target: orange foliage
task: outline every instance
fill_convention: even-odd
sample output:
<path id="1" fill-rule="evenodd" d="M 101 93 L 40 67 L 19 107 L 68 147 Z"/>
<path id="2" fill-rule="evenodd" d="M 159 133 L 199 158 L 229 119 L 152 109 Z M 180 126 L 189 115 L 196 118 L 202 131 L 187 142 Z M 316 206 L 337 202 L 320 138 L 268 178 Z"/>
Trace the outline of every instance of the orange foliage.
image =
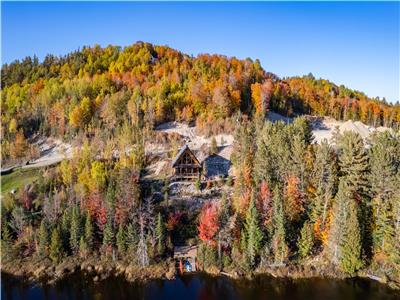
<path id="1" fill-rule="evenodd" d="M 299 220 L 300 214 L 304 211 L 303 202 L 303 196 L 299 188 L 299 179 L 295 176 L 291 175 L 286 179 L 285 200 L 285 210 L 290 220 L 295 221 Z"/>
<path id="2" fill-rule="evenodd" d="M 200 214 L 199 224 L 198 228 L 199 232 L 199 238 L 203 241 L 208 243 L 212 243 L 213 239 L 215 236 L 219 228 L 218 219 L 218 211 L 215 203 L 207 202 L 209 203 L 204 204 L 204 205 Z"/>
<path id="3" fill-rule="evenodd" d="M 259 191 L 256 204 L 259 211 L 264 225 L 266 225 L 270 223 L 272 219 L 272 194 L 267 183 L 268 182 L 262 181 L 260 185 L 260 191 Z"/>

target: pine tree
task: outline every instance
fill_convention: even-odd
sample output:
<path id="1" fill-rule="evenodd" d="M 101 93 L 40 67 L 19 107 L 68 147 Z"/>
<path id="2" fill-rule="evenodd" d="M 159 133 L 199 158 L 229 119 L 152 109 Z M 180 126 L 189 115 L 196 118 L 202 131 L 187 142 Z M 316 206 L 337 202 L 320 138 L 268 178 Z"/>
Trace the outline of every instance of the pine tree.
<path id="1" fill-rule="evenodd" d="M 312 183 L 316 190 L 312 203 L 311 212 L 311 219 L 314 223 L 319 220 L 323 229 L 326 226 L 327 214 L 332 205 L 333 199 L 337 186 L 337 167 L 336 156 L 333 150 L 325 139 L 316 149 L 316 155 L 313 174 Z"/>
<path id="2" fill-rule="evenodd" d="M 300 238 L 298 242 L 298 246 L 299 252 L 301 258 L 304 258 L 311 254 L 314 243 L 314 235 L 312 223 L 308 222 L 305 222 L 302 228 Z"/>
<path id="3" fill-rule="evenodd" d="M 299 135 L 301 139 L 302 140 L 307 144 L 305 145 L 310 145 L 313 141 L 314 139 L 311 126 L 307 119 L 305 117 L 301 116 L 294 119 L 293 123 L 293 127 L 296 135 Z"/>
<path id="4" fill-rule="evenodd" d="M 387 132 L 374 135 L 372 139 L 372 146 L 369 152 L 371 171 L 369 179 L 370 179 L 373 201 L 372 201 L 374 210 L 373 212 L 375 224 L 373 234 L 374 253 L 383 252 L 388 254 L 392 251 L 393 227 L 393 207 L 390 200 L 394 197 L 396 186 L 396 167 L 400 158 L 396 158 L 396 148 L 400 146 L 399 142 Z"/>
<path id="5" fill-rule="evenodd" d="M 13 248 L 12 241 L 12 237 L 10 232 L 8 223 L 3 219 L 3 224 L 1 227 L 2 234 L 1 235 L 1 259 L 4 261 L 11 260 L 13 257 L 13 251 L 12 246 Z"/>
<path id="6" fill-rule="evenodd" d="M 369 169 L 368 158 L 364 144 L 360 135 L 351 131 L 349 132 L 346 131 L 339 139 L 339 147 L 340 151 L 339 160 L 340 172 L 348 187 L 352 193 L 352 197 L 358 201 L 359 205 L 357 212 L 360 223 L 359 224 L 361 232 L 363 253 L 368 257 L 371 257 L 372 243 L 372 236 L 373 218 L 372 211 L 369 199 L 370 186 L 369 185 Z"/>
<path id="7" fill-rule="evenodd" d="M 161 213 L 158 213 L 156 224 L 156 235 L 157 251 L 159 255 L 163 255 L 165 250 L 165 227 L 163 219 L 161 215 Z"/>
<path id="8" fill-rule="evenodd" d="M 50 246 L 49 256 L 53 262 L 57 263 L 61 261 L 63 255 L 62 242 L 58 227 L 55 227 L 52 232 Z"/>
<path id="9" fill-rule="evenodd" d="M 292 170 L 292 174 L 296 176 L 299 180 L 299 187 L 302 193 L 304 193 L 306 186 L 306 182 L 308 174 L 306 174 L 306 160 L 305 160 L 307 148 L 306 142 L 302 138 L 300 135 L 294 135 L 291 150 L 291 159 L 292 163 L 290 165 L 290 169 Z"/>
<path id="10" fill-rule="evenodd" d="M 94 231 L 93 226 L 89 213 L 87 213 L 86 218 L 85 224 L 85 228 L 84 239 L 87 246 L 87 250 L 90 252 L 92 250 L 94 241 Z"/>
<path id="11" fill-rule="evenodd" d="M 361 233 L 358 218 L 358 209 L 352 188 L 345 180 L 345 178 L 341 178 L 340 180 L 338 192 L 335 198 L 333 210 L 333 221 L 329 235 L 329 247 L 333 263 L 340 265 L 344 271 L 352 273 L 361 267 Z"/>
<path id="12" fill-rule="evenodd" d="M 82 257 L 86 257 L 89 253 L 89 248 L 85 238 L 83 237 L 85 236 L 81 236 L 80 239 L 79 250 L 80 254 Z"/>
<path id="13" fill-rule="evenodd" d="M 117 249 L 119 254 L 122 255 L 125 253 L 126 249 L 126 239 L 124 230 L 124 226 L 120 223 L 116 237 L 116 243 Z"/>
<path id="14" fill-rule="evenodd" d="M 66 208 L 63 213 L 61 220 L 61 235 L 63 243 L 63 247 L 67 252 L 70 245 L 70 239 L 71 219 L 71 212 L 70 208 Z"/>
<path id="15" fill-rule="evenodd" d="M 110 221 L 107 221 L 103 231 L 103 245 L 107 247 L 113 247 L 114 245 L 114 233 L 112 225 Z"/>
<path id="16" fill-rule="evenodd" d="M 285 219 L 284 215 L 283 200 L 277 185 L 274 190 L 273 213 L 273 219 L 274 231 L 272 241 L 272 248 L 274 252 L 275 262 L 281 264 L 287 259 L 289 250 L 286 241 Z"/>
<path id="17" fill-rule="evenodd" d="M 45 219 L 46 218 L 43 218 L 40 225 L 39 232 L 39 236 L 38 251 L 37 251 L 39 256 L 42 257 L 46 257 L 47 255 L 47 249 L 49 242 L 50 239 L 48 229 L 48 225 Z"/>
<path id="18" fill-rule="evenodd" d="M 246 253 L 249 260 L 250 266 L 254 266 L 256 257 L 262 245 L 263 235 L 259 225 L 259 215 L 255 203 L 254 197 L 252 197 L 249 207 L 247 211 L 244 225 L 246 237 Z"/>
<path id="19" fill-rule="evenodd" d="M 359 134 L 355 133 L 352 131 L 346 131 L 339 139 L 339 145 L 340 152 L 339 159 L 339 163 L 341 175 L 345 178 L 351 190 L 360 195 L 361 196 L 367 195 L 369 191 L 369 185 L 368 181 L 369 171 L 368 158 L 363 141 Z"/>
<path id="20" fill-rule="evenodd" d="M 69 238 L 70 243 L 70 247 L 73 252 L 76 253 L 79 251 L 79 246 L 80 238 L 82 234 L 81 225 L 81 217 L 80 212 L 78 207 L 77 206 L 72 209 L 71 221 L 70 230 L 70 240 Z"/>
<path id="21" fill-rule="evenodd" d="M 351 199 L 348 202 L 348 215 L 345 228 L 343 228 L 344 232 L 344 236 L 343 241 L 341 245 L 341 262 L 340 264 L 343 270 L 349 273 L 353 273 L 362 267 L 361 250 L 361 241 L 360 228 L 358 220 L 356 202 Z"/>
<path id="22" fill-rule="evenodd" d="M 392 229 L 387 230 L 387 234 L 385 239 L 386 241 L 387 247 L 389 254 L 390 261 L 396 265 L 398 270 L 400 267 L 400 185 L 397 185 L 391 202 L 392 212 Z M 400 183 L 400 173 L 399 171 L 396 181 Z"/>
<path id="23" fill-rule="evenodd" d="M 134 254 L 136 252 L 138 241 L 138 236 L 136 231 L 135 228 L 132 223 L 129 223 L 126 228 L 126 247 L 128 251 L 130 254 Z"/>

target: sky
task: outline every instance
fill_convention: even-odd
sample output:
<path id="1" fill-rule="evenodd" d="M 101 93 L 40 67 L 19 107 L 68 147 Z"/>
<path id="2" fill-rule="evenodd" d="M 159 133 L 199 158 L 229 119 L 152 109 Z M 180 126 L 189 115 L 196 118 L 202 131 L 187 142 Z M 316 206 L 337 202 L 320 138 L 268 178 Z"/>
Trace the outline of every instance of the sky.
<path id="1" fill-rule="evenodd" d="M 281 77 L 301 75 L 311 73 L 318 78 L 324 78 L 364 92 L 371 97 L 385 97 L 388 102 L 399 101 L 400 96 L 399 24 L 400 2 L 254 2 L 250 3 L 226 2 L 177 2 L 171 3 L 157 2 L 1 2 L 1 50 L 2 64 L 36 54 L 41 60 L 47 54 L 64 55 L 85 45 L 113 45 L 126 46 L 140 41 L 169 46 L 188 54 L 214 53 L 245 58 L 259 59 L 265 70 Z"/>

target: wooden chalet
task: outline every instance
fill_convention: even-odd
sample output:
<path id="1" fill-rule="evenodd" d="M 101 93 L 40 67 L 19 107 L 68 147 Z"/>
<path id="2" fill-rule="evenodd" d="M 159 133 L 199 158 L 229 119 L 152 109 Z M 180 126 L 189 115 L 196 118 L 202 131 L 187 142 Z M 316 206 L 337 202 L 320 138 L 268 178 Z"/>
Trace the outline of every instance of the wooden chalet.
<path id="1" fill-rule="evenodd" d="M 174 169 L 174 179 L 178 181 L 194 180 L 199 179 L 201 175 L 201 171 L 202 167 L 199 161 L 186 144 L 179 152 L 176 157 L 172 162 L 172 166 Z"/>

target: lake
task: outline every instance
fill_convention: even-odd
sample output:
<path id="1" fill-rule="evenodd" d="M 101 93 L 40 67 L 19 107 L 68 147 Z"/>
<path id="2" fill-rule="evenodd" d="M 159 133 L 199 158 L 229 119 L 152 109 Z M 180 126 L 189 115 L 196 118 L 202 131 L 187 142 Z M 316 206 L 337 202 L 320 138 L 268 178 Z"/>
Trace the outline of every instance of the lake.
<path id="1" fill-rule="evenodd" d="M 84 299 L 103 300 L 107 299 L 116 300 L 131 299 L 164 300 L 170 299 L 177 300 L 188 299 L 211 300 L 242 300 L 259 300 L 263 299 L 274 300 L 312 300 L 316 299 L 331 300 L 337 299 L 342 300 L 383 300 L 400 299 L 400 292 L 391 289 L 385 285 L 366 279 L 358 279 L 338 280 L 313 278 L 315 279 L 278 279 L 263 275 L 257 276 L 252 280 L 241 279 L 235 280 L 225 277 L 214 277 L 204 274 L 187 275 L 170 281 L 164 280 L 153 280 L 143 284 L 135 284 L 127 282 L 122 278 L 114 277 L 95 283 L 91 277 L 80 274 L 72 275 L 52 285 L 29 283 L 6 274 L 2 273 L 1 288 L 1 299 L 5 300 L 24 299 L 30 300 L 53 299 Z"/>

